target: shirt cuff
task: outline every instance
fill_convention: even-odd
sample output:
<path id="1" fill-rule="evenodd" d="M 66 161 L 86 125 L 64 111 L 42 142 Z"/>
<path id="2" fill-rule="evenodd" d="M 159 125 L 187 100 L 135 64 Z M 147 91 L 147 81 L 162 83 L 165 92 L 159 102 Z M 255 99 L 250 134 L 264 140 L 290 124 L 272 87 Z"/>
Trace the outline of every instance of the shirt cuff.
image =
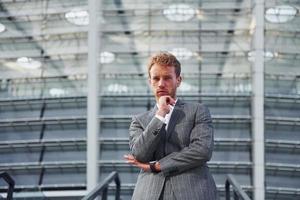
<path id="1" fill-rule="evenodd" d="M 164 117 L 160 116 L 157 114 L 154 116 L 164 123 L 166 122 L 166 119 Z"/>

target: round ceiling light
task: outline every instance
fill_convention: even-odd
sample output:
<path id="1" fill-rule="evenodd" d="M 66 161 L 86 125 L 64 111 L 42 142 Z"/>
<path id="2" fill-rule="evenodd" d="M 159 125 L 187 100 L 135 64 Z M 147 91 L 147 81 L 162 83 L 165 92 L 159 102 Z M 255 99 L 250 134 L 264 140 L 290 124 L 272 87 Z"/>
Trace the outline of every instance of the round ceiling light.
<path id="1" fill-rule="evenodd" d="M 64 89 L 58 88 L 51 88 L 49 92 L 51 96 L 57 96 L 55 97 L 60 96 L 66 95 L 64 94 L 66 93 Z"/>
<path id="2" fill-rule="evenodd" d="M 28 57 L 21 57 L 16 60 L 18 61 L 16 61 L 19 66 L 26 69 L 36 69 L 40 68 L 42 64 L 40 64 L 42 63 L 38 61 Z"/>
<path id="3" fill-rule="evenodd" d="M 123 93 L 123 92 L 127 93 L 129 91 L 127 86 L 122 84 L 114 83 L 116 84 L 112 84 L 108 85 L 107 90 L 108 92 L 117 93 Z"/>
<path id="4" fill-rule="evenodd" d="M 264 52 L 264 61 L 269 61 L 273 59 L 274 57 L 278 57 L 276 56 L 279 54 L 268 51 L 265 51 L 267 52 Z M 248 51 L 248 59 L 250 62 L 254 62 L 255 60 L 255 53 L 254 51 L 250 51 L 249 53 Z"/>
<path id="5" fill-rule="evenodd" d="M 179 88 L 178 87 L 179 91 L 184 92 L 188 92 L 195 91 L 198 89 L 196 87 L 188 83 L 182 81 Z"/>
<path id="6" fill-rule="evenodd" d="M 171 5 L 166 9 L 163 10 L 163 14 L 167 17 L 166 18 L 170 20 L 170 21 L 181 22 L 187 21 L 191 19 L 195 16 L 196 12 L 197 11 L 190 6 L 186 4 L 174 4 L 172 5 Z"/>
<path id="7" fill-rule="evenodd" d="M 75 8 L 69 12 L 65 13 L 65 17 L 70 23 L 81 26 L 85 26 L 89 24 L 89 15 L 88 11 L 84 10 L 83 10 L 80 8 Z"/>
<path id="8" fill-rule="evenodd" d="M 105 64 L 112 63 L 115 59 L 115 54 L 114 54 L 110 52 L 105 51 L 101 53 L 100 56 L 100 63 Z"/>
<path id="9" fill-rule="evenodd" d="M 266 20 L 273 23 L 284 23 L 289 21 L 293 19 L 297 13 L 297 9 L 291 6 L 287 5 L 279 5 L 281 6 L 277 6 L 267 9 L 265 15 Z"/>
<path id="10" fill-rule="evenodd" d="M 186 60 L 190 59 L 193 55 L 193 52 L 188 49 L 184 48 L 175 48 L 171 50 L 170 53 L 171 53 L 180 60 Z"/>
<path id="11" fill-rule="evenodd" d="M 5 24 L 4 26 L 1 22 L 0 25 L 0 33 L 4 32 L 6 29 Z"/>

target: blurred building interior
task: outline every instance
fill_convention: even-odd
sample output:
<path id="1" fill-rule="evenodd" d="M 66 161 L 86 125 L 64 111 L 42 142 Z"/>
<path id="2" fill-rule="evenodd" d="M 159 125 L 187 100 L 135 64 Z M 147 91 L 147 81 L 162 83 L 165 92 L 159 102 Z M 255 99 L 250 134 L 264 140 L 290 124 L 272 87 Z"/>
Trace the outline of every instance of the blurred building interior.
<path id="1" fill-rule="evenodd" d="M 181 60 L 183 80 L 178 97 L 187 101 L 205 103 L 209 108 L 213 117 L 215 132 L 215 150 L 209 165 L 222 199 L 224 196 L 224 182 L 227 174 L 233 174 L 247 193 L 253 198 L 255 189 L 254 180 L 259 181 L 254 174 L 254 168 L 264 174 L 261 178 L 265 200 L 285 200 L 300 199 L 300 4 L 299 0 L 164 0 L 157 1 L 145 0 L 102 0 L 98 18 L 94 19 L 99 25 L 99 53 L 97 53 L 99 85 L 99 90 L 94 92 L 99 96 L 98 122 L 99 130 L 99 157 L 97 162 L 99 166 L 99 181 L 113 171 L 118 171 L 121 181 L 121 199 L 130 199 L 139 170 L 128 165 L 122 157 L 129 152 L 128 137 L 128 129 L 132 115 L 151 109 L 155 104 L 147 80 L 148 76 L 146 66 L 148 57 L 156 51 L 170 51 Z M 88 0 L 0 0 L 0 171 L 7 171 L 16 181 L 14 199 L 80 199 L 86 193 L 87 181 L 87 126 L 88 64 L 88 35 L 91 30 L 90 24 Z M 0 179 L 0 191 L 4 190 L 4 184 Z"/>

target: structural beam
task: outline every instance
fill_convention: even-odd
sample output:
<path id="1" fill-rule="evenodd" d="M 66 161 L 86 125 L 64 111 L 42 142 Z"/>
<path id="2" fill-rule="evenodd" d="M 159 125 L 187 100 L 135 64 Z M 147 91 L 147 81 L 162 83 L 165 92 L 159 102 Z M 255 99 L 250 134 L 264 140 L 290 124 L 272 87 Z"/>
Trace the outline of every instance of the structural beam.
<path id="1" fill-rule="evenodd" d="M 99 172 L 98 160 L 99 156 L 99 152 L 100 146 L 98 142 L 99 124 L 98 119 L 99 101 L 98 97 L 99 91 L 98 92 L 99 86 L 98 71 L 99 67 L 100 43 L 100 22 L 101 0 L 88 0 L 89 16 L 88 44 L 88 86 L 87 90 L 88 94 L 87 101 L 87 166 L 86 170 L 87 178 L 87 191 L 89 192 L 95 188 L 98 182 Z"/>
<path id="2" fill-rule="evenodd" d="M 254 29 L 253 48 L 255 56 L 255 60 L 252 69 L 252 139 L 253 143 L 252 148 L 253 174 L 253 200 L 260 200 L 265 199 L 265 182 L 264 143 L 264 0 L 254 0 L 253 11 L 253 18 L 255 26 Z"/>

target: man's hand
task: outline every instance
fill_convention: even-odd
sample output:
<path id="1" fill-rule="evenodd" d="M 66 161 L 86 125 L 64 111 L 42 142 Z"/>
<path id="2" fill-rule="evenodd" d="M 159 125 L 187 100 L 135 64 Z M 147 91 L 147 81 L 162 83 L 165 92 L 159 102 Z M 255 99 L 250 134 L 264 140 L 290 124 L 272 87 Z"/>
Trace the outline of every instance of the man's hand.
<path id="1" fill-rule="evenodd" d="M 144 170 L 145 171 L 150 171 L 150 165 L 147 163 L 142 163 L 135 159 L 132 155 L 128 154 L 129 155 L 124 155 L 124 158 L 127 160 L 127 164 L 128 163 L 139 168 Z"/>
<path id="2" fill-rule="evenodd" d="M 129 154 L 128 155 L 124 155 L 124 157 L 127 161 L 127 163 L 128 163 L 139 168 L 144 170 L 145 171 L 151 171 L 150 166 L 148 163 L 142 163 L 135 159 L 134 156 L 133 156 Z M 157 171 L 161 171 L 160 166 L 158 162 L 156 162 L 155 167 Z"/>
<path id="3" fill-rule="evenodd" d="M 169 113 L 171 109 L 170 106 L 170 105 L 174 106 L 176 102 L 171 96 L 161 96 L 158 101 L 157 103 L 158 105 L 158 112 L 157 110 L 156 114 L 161 116 L 164 117 L 165 117 L 165 115 Z"/>

